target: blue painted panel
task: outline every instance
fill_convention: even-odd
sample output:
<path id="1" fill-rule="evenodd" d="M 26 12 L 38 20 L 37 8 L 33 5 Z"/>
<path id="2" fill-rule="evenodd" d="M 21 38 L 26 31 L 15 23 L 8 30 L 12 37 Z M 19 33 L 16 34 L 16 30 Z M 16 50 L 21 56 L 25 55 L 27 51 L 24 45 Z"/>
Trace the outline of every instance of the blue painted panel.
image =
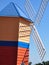
<path id="1" fill-rule="evenodd" d="M 29 43 L 23 42 L 18 42 L 18 46 L 21 47 L 25 48 L 29 48 Z"/>
<path id="2" fill-rule="evenodd" d="M 28 48 L 29 48 L 29 44 L 24 42 L 20 42 L 12 41 L 0 41 L 0 46 L 11 46 L 15 47 L 13 46 L 17 47 Z"/>

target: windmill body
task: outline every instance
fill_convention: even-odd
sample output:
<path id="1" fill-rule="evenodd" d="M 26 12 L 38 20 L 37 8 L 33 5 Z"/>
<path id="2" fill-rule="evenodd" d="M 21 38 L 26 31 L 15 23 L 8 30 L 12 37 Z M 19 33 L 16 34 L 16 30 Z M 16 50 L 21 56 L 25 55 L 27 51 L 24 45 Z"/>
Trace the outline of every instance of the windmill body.
<path id="1" fill-rule="evenodd" d="M 30 33 L 31 29 L 30 28 L 30 23 L 32 23 L 27 20 L 21 17 L 0 17 L 0 32 L 1 30 L 0 35 L 0 65 L 5 65 L 3 64 L 10 65 L 20 65 L 23 61 L 25 65 L 28 65 L 29 55 L 29 49 L 30 37 Z M 4 59 L 5 59 L 5 60 L 4 61 Z"/>

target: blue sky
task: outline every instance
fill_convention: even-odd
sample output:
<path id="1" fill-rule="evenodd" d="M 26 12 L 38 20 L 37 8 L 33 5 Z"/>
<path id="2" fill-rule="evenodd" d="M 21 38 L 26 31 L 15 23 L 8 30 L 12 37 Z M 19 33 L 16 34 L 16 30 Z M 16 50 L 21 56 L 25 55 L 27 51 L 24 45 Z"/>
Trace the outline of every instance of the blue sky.
<path id="1" fill-rule="evenodd" d="M 49 60 L 49 2 L 48 4 L 43 17 L 40 24 L 37 26 L 37 29 L 40 35 L 40 36 L 42 39 L 46 49 L 46 53 L 44 58 L 43 61 L 45 61 Z M 30 57 L 29 55 L 29 61 L 32 61 L 33 64 L 31 65 L 34 65 L 36 63 L 41 62 L 38 52 L 36 48 L 36 46 L 33 41 L 32 36 L 31 34 L 30 36 L 30 55 L 29 53 Z M 0 0 L 0 11 L 10 2 L 14 2 L 15 3 L 26 13 L 24 8 L 24 4 L 25 0 Z M 41 1 L 41 0 L 36 1 L 38 0 L 30 0 L 37 14 Z"/>

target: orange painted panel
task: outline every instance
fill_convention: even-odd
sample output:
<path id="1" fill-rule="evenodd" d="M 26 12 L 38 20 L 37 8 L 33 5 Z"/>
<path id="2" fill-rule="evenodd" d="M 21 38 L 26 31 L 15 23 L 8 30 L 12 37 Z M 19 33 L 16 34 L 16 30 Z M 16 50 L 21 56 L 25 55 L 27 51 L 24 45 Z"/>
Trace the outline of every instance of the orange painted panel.
<path id="1" fill-rule="evenodd" d="M 18 51 L 17 60 L 17 65 L 19 65 L 23 62 L 22 61 L 26 64 L 24 65 L 28 65 L 29 55 L 29 49 L 18 47 Z"/>

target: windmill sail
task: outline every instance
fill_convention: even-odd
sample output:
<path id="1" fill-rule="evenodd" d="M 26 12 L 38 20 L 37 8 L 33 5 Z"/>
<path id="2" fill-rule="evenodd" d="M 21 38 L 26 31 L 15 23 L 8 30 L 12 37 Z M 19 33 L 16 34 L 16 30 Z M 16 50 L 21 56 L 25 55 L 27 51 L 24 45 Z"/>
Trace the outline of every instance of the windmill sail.
<path id="1" fill-rule="evenodd" d="M 49 0 L 42 0 L 39 10 L 37 14 L 35 22 L 36 24 L 40 23 L 40 22 L 42 18 L 47 5 Z"/>
<path id="2" fill-rule="evenodd" d="M 35 22 L 37 25 L 41 20 L 42 18 L 47 5 L 49 1 L 49 0 L 42 0 L 41 4 L 36 17 Z M 28 14 L 31 20 L 33 20 L 33 16 L 35 16 L 35 10 L 33 8 L 33 6 L 32 6 L 30 1 L 28 0 L 26 0 L 25 7 L 26 11 Z"/>
<path id="3" fill-rule="evenodd" d="M 31 6 L 31 2 L 28 0 L 26 0 L 25 3 L 25 8 L 27 13 L 31 20 L 33 20 L 33 16 L 34 17 L 36 13 L 32 5 Z"/>
<path id="4" fill-rule="evenodd" d="M 32 35 L 33 39 L 35 44 L 36 44 L 38 52 L 40 56 L 41 60 L 43 59 L 46 52 L 45 48 L 41 39 L 39 35 L 35 26 L 33 26 L 32 30 L 33 28 Z"/>
<path id="5" fill-rule="evenodd" d="M 46 51 L 42 41 L 37 31 L 37 30 L 33 24 L 32 30 L 33 28 L 33 36 L 32 34 L 34 42 L 36 43 L 37 47 L 41 60 L 42 60 L 44 56 Z M 46 8 L 46 4 L 47 5 L 49 0 L 42 0 L 39 10 L 36 17 L 35 22 L 36 23 L 38 24 L 41 20 L 43 16 L 44 12 Z M 26 12 L 27 12 L 31 20 L 33 21 L 33 18 L 35 14 L 35 11 L 34 11 L 32 6 L 30 2 L 30 0 L 26 0 L 25 5 Z"/>

